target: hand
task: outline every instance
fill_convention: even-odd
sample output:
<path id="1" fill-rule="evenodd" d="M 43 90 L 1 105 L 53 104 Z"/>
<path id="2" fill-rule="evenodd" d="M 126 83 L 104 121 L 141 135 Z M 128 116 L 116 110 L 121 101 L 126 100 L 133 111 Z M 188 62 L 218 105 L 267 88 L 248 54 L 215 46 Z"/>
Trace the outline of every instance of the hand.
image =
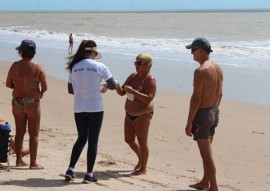
<path id="1" fill-rule="evenodd" d="M 107 84 L 102 84 L 104 85 L 100 85 L 102 86 L 100 90 L 100 93 L 105 93 L 108 89 L 106 85 Z"/>
<path id="2" fill-rule="evenodd" d="M 116 83 L 116 88 L 117 90 L 121 90 L 121 86 L 119 82 Z"/>
<path id="3" fill-rule="evenodd" d="M 40 98 L 41 100 L 44 94 L 44 92 L 41 92 L 40 94 Z"/>
<path id="4" fill-rule="evenodd" d="M 133 88 L 131 86 L 127 85 L 125 85 L 124 88 L 125 92 L 128 93 L 132 93 Z"/>
<path id="5" fill-rule="evenodd" d="M 192 130 L 192 124 L 187 124 L 185 130 L 186 135 L 191 137 L 192 135 L 191 128 Z"/>

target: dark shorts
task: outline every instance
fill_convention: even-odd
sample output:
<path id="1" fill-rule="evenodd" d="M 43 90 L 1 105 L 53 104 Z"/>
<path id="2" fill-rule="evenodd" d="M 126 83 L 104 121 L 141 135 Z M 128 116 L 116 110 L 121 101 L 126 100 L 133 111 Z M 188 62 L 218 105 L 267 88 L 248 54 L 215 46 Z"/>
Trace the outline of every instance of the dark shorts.
<path id="1" fill-rule="evenodd" d="M 212 107 L 210 108 L 206 108 L 200 109 L 198 110 L 192 123 L 192 132 L 194 140 L 201 139 L 207 139 L 215 134 L 215 128 L 217 127 L 219 120 L 219 109 L 216 107 Z"/>

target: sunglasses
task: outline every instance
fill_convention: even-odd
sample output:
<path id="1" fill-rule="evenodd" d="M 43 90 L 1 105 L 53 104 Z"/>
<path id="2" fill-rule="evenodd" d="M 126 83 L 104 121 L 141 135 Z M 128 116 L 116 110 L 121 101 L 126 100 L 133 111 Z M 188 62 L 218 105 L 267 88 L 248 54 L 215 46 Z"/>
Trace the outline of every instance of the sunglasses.
<path id="1" fill-rule="evenodd" d="M 145 65 L 147 63 L 140 61 L 135 61 L 134 64 L 138 66 Z"/>
<path id="2" fill-rule="evenodd" d="M 201 48 L 192 48 L 191 51 L 191 53 L 193 53 L 199 49 Z"/>

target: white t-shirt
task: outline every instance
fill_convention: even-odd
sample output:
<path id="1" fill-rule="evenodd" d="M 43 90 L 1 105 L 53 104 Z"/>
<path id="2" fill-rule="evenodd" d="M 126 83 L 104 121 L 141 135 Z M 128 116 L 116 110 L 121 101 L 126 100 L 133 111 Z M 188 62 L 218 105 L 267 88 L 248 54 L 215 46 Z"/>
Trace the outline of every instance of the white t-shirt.
<path id="1" fill-rule="evenodd" d="M 95 112 L 104 111 L 102 99 L 100 92 L 100 84 L 103 78 L 106 81 L 112 77 L 112 75 L 108 69 L 104 64 L 91 59 L 84 59 L 74 65 L 71 72 L 69 73 L 68 82 L 72 84 L 74 95 L 74 113 L 87 112 Z"/>

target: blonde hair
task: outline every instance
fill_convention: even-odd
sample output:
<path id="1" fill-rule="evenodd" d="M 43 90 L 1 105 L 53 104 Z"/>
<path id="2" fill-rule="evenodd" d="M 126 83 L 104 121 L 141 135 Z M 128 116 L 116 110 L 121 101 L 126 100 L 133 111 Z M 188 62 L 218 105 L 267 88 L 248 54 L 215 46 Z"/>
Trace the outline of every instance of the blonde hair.
<path id="1" fill-rule="evenodd" d="M 149 65 L 149 70 L 151 68 L 152 64 L 152 57 L 149 53 L 143 52 L 139 54 L 138 54 L 136 58 L 137 59 L 141 59 L 141 60 Z"/>

